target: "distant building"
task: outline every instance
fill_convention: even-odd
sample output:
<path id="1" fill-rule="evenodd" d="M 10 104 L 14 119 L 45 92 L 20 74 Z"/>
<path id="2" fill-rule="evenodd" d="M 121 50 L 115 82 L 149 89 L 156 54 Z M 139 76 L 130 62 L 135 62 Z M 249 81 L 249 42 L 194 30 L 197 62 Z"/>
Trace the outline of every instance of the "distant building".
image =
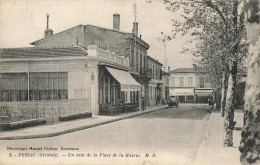
<path id="1" fill-rule="evenodd" d="M 215 93 L 213 88 L 210 82 L 209 82 L 207 73 L 201 68 L 198 68 L 194 63 L 193 68 L 180 68 L 169 72 L 170 76 L 169 81 L 169 91 L 171 96 L 177 96 L 180 102 L 186 102 L 190 103 L 194 102 L 199 103 L 207 103 L 209 98 L 215 99 Z"/>
<path id="2" fill-rule="evenodd" d="M 169 98 L 169 80 L 170 74 L 167 72 L 162 71 L 162 79 L 163 83 L 162 94 L 162 102 L 166 104 Z"/>
<path id="3" fill-rule="evenodd" d="M 148 106 L 151 106 L 160 104 L 162 100 L 162 90 L 163 86 L 162 73 L 162 64 L 157 60 L 156 60 L 149 56 L 147 56 L 147 63 L 148 67 L 151 71 L 149 77 L 150 75 L 150 78 L 148 86 L 148 92 L 147 96 L 148 102 Z"/>

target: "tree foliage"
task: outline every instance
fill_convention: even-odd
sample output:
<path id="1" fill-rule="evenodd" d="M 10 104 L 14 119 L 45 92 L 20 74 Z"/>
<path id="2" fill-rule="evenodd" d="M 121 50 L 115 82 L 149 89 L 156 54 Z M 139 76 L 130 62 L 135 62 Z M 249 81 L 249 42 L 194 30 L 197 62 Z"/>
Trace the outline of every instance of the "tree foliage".
<path id="1" fill-rule="evenodd" d="M 172 20 L 173 30 L 171 37 L 175 37 L 177 33 L 184 35 L 189 34 L 193 36 L 189 42 L 196 42 L 197 49 L 193 50 L 186 47 L 181 53 L 185 53 L 189 52 L 199 59 L 198 63 L 207 70 L 210 76 L 211 83 L 218 88 L 221 82 L 222 73 L 229 70 L 228 66 L 231 61 L 235 59 L 238 61 L 238 64 L 242 64 L 247 54 L 247 49 L 243 7 L 239 7 L 242 1 L 227 1 L 219 0 L 214 1 L 210 0 L 194 1 L 176 1 L 164 0 L 167 9 L 173 12 L 178 12 L 178 10 L 182 10 L 184 21 L 182 22 L 174 19 Z M 233 3 L 236 2 L 236 5 Z"/>
<path id="2" fill-rule="evenodd" d="M 195 56 L 200 58 L 198 63 L 205 68 L 211 79 L 212 84 L 216 87 L 219 87 L 222 82 L 223 91 L 227 94 L 221 96 L 225 100 L 224 121 L 224 141 L 223 139 L 224 146 L 233 146 L 233 130 L 236 122 L 234 122 L 234 111 L 235 95 L 237 71 L 238 66 L 244 62 L 242 62 L 247 53 L 247 49 L 244 10 L 241 0 L 223 1 L 225 0 L 200 0 L 176 1 L 164 0 L 168 10 L 175 12 L 182 10 L 184 20 L 181 24 L 178 20 L 173 20 L 173 33 L 172 37 L 175 37 L 177 33 L 181 33 L 183 35 L 190 34 L 194 36 L 190 42 L 196 41 L 198 43 L 195 50 L 191 50 L 190 48 L 186 48 L 183 52 L 189 51 Z M 227 87 L 223 89 L 223 87 L 227 81 Z M 224 81 L 219 81 L 223 79 L 228 79 Z"/>

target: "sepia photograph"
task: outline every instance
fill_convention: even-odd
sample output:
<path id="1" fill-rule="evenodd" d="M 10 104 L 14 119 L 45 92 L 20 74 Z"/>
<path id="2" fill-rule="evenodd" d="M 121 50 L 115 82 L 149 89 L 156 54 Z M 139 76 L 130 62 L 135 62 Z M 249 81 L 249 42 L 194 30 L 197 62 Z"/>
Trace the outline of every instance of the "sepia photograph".
<path id="1" fill-rule="evenodd" d="M 0 0 L 0 165 L 240 165 L 260 165 L 260 55 L 259 51 L 260 47 L 260 0 L 92 0 Z"/>

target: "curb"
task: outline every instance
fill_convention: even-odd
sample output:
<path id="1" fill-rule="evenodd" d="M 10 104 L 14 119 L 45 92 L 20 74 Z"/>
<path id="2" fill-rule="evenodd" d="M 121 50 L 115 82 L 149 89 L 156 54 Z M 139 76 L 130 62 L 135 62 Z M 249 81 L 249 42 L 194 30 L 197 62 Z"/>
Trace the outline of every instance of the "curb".
<path id="1" fill-rule="evenodd" d="M 194 163 L 195 165 L 197 161 L 198 152 L 199 153 L 201 149 L 205 144 L 206 141 L 208 137 L 210 132 L 210 128 L 212 124 L 213 119 L 212 115 L 213 116 L 212 114 L 216 112 L 213 111 L 210 115 L 210 119 L 208 123 L 206 128 L 205 133 L 203 136 L 202 142 L 201 142 L 197 152 L 196 155 L 196 157 Z"/>
<path id="2" fill-rule="evenodd" d="M 167 107 L 157 109 L 148 111 L 144 111 L 141 113 L 131 115 L 109 120 L 98 123 L 88 125 L 75 128 L 73 128 L 66 130 L 59 131 L 50 133 L 42 134 L 32 135 L 16 136 L 0 137 L 0 140 L 11 140 L 28 139 L 43 138 L 52 137 L 60 135 L 74 132 L 90 128 L 106 124 L 122 120 L 135 117 L 135 116 L 139 116 L 145 114 L 153 112 L 167 108 Z"/>

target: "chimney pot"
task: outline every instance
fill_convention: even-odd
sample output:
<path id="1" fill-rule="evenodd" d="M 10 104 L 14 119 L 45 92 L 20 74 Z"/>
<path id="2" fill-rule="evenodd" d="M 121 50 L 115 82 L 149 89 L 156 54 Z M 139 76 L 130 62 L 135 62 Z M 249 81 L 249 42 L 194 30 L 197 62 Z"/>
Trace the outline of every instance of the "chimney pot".
<path id="1" fill-rule="evenodd" d="M 138 22 L 134 22 L 133 25 L 133 32 L 137 37 L 138 35 Z"/>
<path id="2" fill-rule="evenodd" d="M 47 26 L 46 30 L 50 29 L 49 28 L 49 14 L 47 14 Z"/>
<path id="3" fill-rule="evenodd" d="M 193 64 L 193 69 L 196 70 L 197 69 L 197 65 L 195 64 Z"/>
<path id="4" fill-rule="evenodd" d="M 45 31 L 44 32 L 44 37 L 48 37 L 52 35 L 53 35 L 53 30 L 51 29 L 49 29 L 49 14 L 47 14 L 47 27 Z"/>
<path id="5" fill-rule="evenodd" d="M 117 14 L 113 14 L 113 30 L 120 31 L 120 15 L 116 13 Z"/>

